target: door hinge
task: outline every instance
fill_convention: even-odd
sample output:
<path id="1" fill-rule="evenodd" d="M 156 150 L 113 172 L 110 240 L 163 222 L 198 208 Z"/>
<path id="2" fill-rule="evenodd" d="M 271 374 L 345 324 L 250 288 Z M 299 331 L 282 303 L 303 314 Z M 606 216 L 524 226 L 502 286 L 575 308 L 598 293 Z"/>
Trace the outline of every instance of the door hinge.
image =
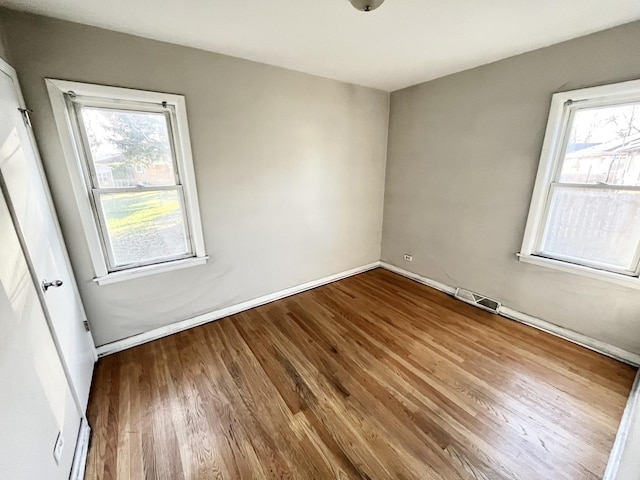
<path id="1" fill-rule="evenodd" d="M 29 109 L 23 108 L 18 108 L 23 118 L 24 123 L 27 127 L 32 128 L 32 124 L 31 122 L 30 115 L 33 111 Z"/>
<path id="2" fill-rule="evenodd" d="M 90 332 L 90 328 L 89 324 L 87 320 L 84 320 L 83 323 L 84 327 L 87 332 Z"/>

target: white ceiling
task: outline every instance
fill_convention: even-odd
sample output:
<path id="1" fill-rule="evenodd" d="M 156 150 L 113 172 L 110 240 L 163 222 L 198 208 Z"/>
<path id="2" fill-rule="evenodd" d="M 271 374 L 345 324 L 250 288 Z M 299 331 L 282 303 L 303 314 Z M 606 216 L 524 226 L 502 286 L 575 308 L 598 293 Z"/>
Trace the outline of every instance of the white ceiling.
<path id="1" fill-rule="evenodd" d="M 527 51 L 635 20 L 640 19 L 640 0 L 388 0 L 377 10 L 367 13 L 357 11 L 345 0 L 0 0 L 6 6 L 150 38 L 227 54 L 331 78 L 391 91 Z"/>

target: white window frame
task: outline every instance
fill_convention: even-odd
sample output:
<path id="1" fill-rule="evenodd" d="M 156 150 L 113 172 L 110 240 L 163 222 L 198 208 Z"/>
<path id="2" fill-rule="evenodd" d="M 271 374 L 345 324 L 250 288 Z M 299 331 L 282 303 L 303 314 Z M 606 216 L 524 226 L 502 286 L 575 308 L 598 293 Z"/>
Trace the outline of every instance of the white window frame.
<path id="1" fill-rule="evenodd" d="M 544 230 L 552 183 L 557 178 L 566 146 L 571 117 L 576 110 L 587 107 L 594 107 L 628 103 L 640 101 L 640 79 L 626 82 L 557 93 L 553 95 L 537 174 L 521 250 L 517 255 L 520 261 L 609 282 L 633 288 L 640 289 L 640 281 L 637 271 L 631 274 L 607 270 L 605 265 L 598 269 L 595 262 L 590 266 L 577 264 L 557 258 L 552 259 L 541 255 L 540 247 Z"/>
<path id="2" fill-rule="evenodd" d="M 205 249 L 193 164 L 186 110 L 185 98 L 180 95 L 162 93 L 51 79 L 45 79 L 73 191 L 87 242 L 95 273 L 94 281 L 100 285 L 104 285 L 135 278 L 203 264 L 208 260 Z M 175 146 L 175 160 L 181 187 L 184 195 L 184 210 L 190 235 L 193 256 L 146 265 L 110 271 L 101 235 L 98 229 L 101 221 L 98 214 L 91 201 L 91 185 L 87 175 L 88 167 L 82 145 L 77 139 L 76 123 L 64 97 L 70 92 L 78 96 L 103 99 L 109 103 L 120 102 L 127 104 L 135 103 L 160 107 L 165 105 L 171 107 L 171 121 L 172 135 Z"/>

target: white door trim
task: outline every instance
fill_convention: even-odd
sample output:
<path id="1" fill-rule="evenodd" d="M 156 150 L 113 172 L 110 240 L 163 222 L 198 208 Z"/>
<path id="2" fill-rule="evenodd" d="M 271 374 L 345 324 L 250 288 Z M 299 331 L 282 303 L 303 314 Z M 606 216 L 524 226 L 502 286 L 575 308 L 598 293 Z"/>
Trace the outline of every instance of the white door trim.
<path id="1" fill-rule="evenodd" d="M 61 230 L 60 226 L 46 178 L 42 162 L 32 129 L 26 128 L 34 156 L 47 201 L 47 207 L 51 215 L 56 233 L 61 244 L 65 262 L 69 272 L 73 271 Z M 68 364 L 61 349 L 61 345 L 46 304 L 43 299 L 41 289 L 37 288 L 40 301 L 59 356 L 65 372 L 75 402 L 83 419 L 86 413 L 71 377 Z M 10 77 L 21 108 L 26 108 L 15 69 L 0 57 L 0 71 Z M 83 316 L 83 320 L 87 320 L 86 312 L 80 298 L 79 290 L 73 273 L 69 279 Z M 97 361 L 97 353 L 91 332 L 87 332 L 94 361 Z M 32 263 L 26 250 L 25 255 L 29 264 L 35 286 L 39 287 L 39 279 L 34 276 Z M 19 234 L 21 237 L 20 229 L 15 227 Z M 8 202 L 11 209 L 10 198 Z"/>
<path id="2" fill-rule="evenodd" d="M 603 480 L 618 480 L 618 473 L 623 462 L 623 457 L 634 456 L 640 451 L 639 445 L 629 438 L 632 428 L 638 429 L 638 425 L 640 413 L 640 371 L 638 371 L 628 399 L 625 408 L 609 459 L 603 476 Z"/>
<path id="3" fill-rule="evenodd" d="M 76 444 L 72 468 L 69 480 L 84 480 L 91 433 L 91 429 L 85 417 L 83 417 L 81 423 Z"/>

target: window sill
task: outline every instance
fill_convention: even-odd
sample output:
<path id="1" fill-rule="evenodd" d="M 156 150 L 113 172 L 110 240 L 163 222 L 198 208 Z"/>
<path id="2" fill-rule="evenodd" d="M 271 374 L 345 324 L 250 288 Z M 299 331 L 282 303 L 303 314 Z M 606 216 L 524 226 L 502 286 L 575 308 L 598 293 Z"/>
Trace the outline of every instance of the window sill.
<path id="1" fill-rule="evenodd" d="M 535 265 L 551 268 L 557 270 L 611 283 L 635 289 L 640 289 L 640 279 L 636 277 L 604 271 L 589 267 L 569 263 L 533 255 L 517 253 L 519 261 Z"/>
<path id="2" fill-rule="evenodd" d="M 103 276 L 94 278 L 93 281 L 102 286 L 132 279 L 166 272 L 205 264 L 209 258 L 208 256 L 202 256 L 179 260 L 158 264 L 138 267 L 116 272 L 109 273 Z"/>

